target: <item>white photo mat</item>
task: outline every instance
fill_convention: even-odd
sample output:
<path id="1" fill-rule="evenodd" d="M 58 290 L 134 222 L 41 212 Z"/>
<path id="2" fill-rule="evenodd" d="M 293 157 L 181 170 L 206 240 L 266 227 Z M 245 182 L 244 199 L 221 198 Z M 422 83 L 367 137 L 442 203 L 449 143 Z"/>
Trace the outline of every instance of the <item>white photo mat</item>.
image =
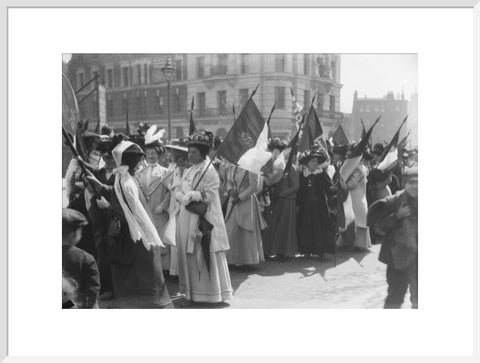
<path id="1" fill-rule="evenodd" d="M 9 52 L 8 70 L 9 254 L 8 356 L 209 356 L 275 355 L 286 356 L 469 356 L 473 354 L 474 329 L 478 341 L 478 262 L 478 202 L 474 221 L 473 200 L 479 201 L 478 189 L 474 192 L 474 135 L 475 139 L 475 176 L 478 183 L 478 100 L 478 52 L 476 70 L 476 125 L 473 116 L 474 97 L 472 93 L 474 28 L 472 9 L 330 9 L 10 9 L 8 19 Z M 420 203 L 419 310 L 275 310 L 85 310 L 67 311 L 59 309 L 60 279 L 61 138 L 59 127 L 61 120 L 61 53 L 164 53 L 418 53 Z M 474 246 L 474 222 L 477 240 Z M 474 314 L 474 292 L 477 306 Z M 476 27 L 479 20 L 477 4 Z"/>

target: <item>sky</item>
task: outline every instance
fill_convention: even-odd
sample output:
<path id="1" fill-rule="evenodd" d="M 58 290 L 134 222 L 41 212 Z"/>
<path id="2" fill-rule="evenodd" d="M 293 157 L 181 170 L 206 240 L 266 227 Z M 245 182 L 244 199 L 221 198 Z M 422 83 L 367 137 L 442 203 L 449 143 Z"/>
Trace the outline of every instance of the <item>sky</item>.
<path id="1" fill-rule="evenodd" d="M 341 112 L 347 113 L 351 113 L 354 93 L 357 89 L 359 97 L 380 98 L 391 91 L 396 95 L 401 93 L 403 87 L 405 99 L 409 100 L 412 93 L 418 90 L 417 54 L 341 54 L 341 77 L 340 82 L 343 86 L 341 90 Z"/>
<path id="2" fill-rule="evenodd" d="M 341 101 L 340 111 L 344 113 L 351 113 L 352 108 L 354 91 L 358 90 L 359 97 L 365 97 L 380 98 L 387 94 L 390 90 L 396 95 L 402 92 L 403 87 L 405 98 L 409 100 L 412 93 L 416 92 L 418 88 L 417 59 L 417 54 L 341 54 L 341 77 L 340 81 L 343 86 L 341 90 Z M 71 54 L 63 54 L 63 61 L 67 62 L 71 59 Z"/>

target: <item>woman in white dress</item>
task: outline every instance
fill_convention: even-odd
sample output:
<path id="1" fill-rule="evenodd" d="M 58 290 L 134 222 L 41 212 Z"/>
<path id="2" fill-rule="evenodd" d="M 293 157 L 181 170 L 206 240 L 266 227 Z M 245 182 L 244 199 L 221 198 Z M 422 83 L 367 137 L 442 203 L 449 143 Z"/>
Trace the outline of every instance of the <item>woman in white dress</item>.
<path id="1" fill-rule="evenodd" d="M 218 303 L 232 298 L 233 294 L 225 252 L 229 249 L 229 244 L 218 193 L 219 179 L 216 169 L 209 163 L 207 156 L 213 142 L 213 134 L 204 130 L 197 130 L 187 141 L 189 161 L 194 165 L 185 171 L 182 180 L 182 184 L 175 196 L 182 204 L 178 218 L 176 238 L 179 268 L 179 291 L 184 294 L 187 302 L 195 302 Z M 202 216 L 191 211 L 192 202 L 199 202 L 206 207 L 206 213 Z M 204 228 L 205 224 L 210 226 L 210 231 Z"/>

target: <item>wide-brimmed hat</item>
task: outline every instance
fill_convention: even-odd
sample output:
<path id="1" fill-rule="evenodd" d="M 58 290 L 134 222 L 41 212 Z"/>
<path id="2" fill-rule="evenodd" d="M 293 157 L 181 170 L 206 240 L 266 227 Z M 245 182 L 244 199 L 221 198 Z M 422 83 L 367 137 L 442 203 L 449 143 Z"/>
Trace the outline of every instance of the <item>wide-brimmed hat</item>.
<path id="1" fill-rule="evenodd" d="M 206 130 L 200 129 L 201 130 L 196 130 L 193 134 L 189 136 L 186 142 L 186 146 L 188 147 L 193 146 L 203 146 L 212 147 L 213 143 L 213 133 L 210 132 Z"/>
<path id="2" fill-rule="evenodd" d="M 182 138 L 178 139 L 171 139 L 169 144 L 164 145 L 165 148 L 167 149 L 171 149 L 180 151 L 184 152 L 188 152 L 188 148 L 187 147 L 184 139 Z"/>
<path id="3" fill-rule="evenodd" d="M 74 229 L 79 228 L 88 224 L 88 221 L 86 217 L 80 212 L 76 210 L 68 208 L 63 208 L 62 211 L 62 226 L 63 228 L 67 228 Z"/>
<path id="4" fill-rule="evenodd" d="M 320 150 L 316 149 L 311 149 L 304 152 L 299 155 L 298 160 L 300 164 L 305 165 L 313 158 L 317 158 L 319 164 L 323 164 L 327 159 L 327 158 L 324 152 Z"/>

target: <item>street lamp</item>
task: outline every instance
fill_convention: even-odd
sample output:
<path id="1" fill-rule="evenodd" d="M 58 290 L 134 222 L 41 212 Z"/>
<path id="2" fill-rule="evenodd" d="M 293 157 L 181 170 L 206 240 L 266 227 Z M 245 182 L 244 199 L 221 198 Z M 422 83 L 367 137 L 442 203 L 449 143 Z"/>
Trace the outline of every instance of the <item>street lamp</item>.
<path id="1" fill-rule="evenodd" d="M 175 73 L 175 69 L 171 63 L 170 61 L 170 57 L 167 57 L 166 60 L 164 67 L 160 68 L 167 82 L 167 96 L 168 118 L 168 139 L 170 142 L 171 138 L 171 126 L 170 105 L 170 88 L 171 82 L 173 79 Z"/>

